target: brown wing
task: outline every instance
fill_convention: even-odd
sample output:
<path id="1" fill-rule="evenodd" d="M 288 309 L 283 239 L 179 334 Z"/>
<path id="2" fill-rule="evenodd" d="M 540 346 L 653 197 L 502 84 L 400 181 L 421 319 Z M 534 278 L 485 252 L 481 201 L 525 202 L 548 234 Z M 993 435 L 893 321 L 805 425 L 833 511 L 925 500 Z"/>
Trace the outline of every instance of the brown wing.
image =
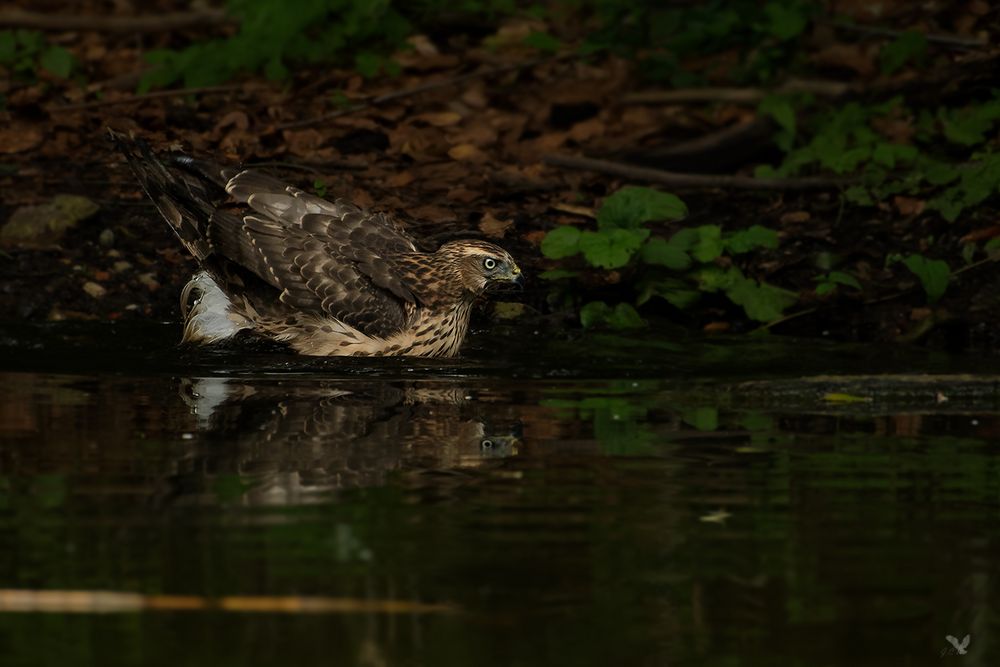
<path id="1" fill-rule="evenodd" d="M 262 288 L 279 290 L 278 300 L 297 309 L 331 315 L 370 335 L 386 337 L 406 326 L 407 304 L 417 303 L 411 287 L 418 277 L 413 259 L 420 257 L 412 240 L 385 215 L 371 214 L 343 200 L 329 202 L 252 170 L 241 171 L 184 156 L 160 157 L 144 143 L 117 132 L 109 132 L 144 187 L 186 247 L 224 288 L 235 291 L 247 285 L 239 276 L 243 269 L 263 280 Z M 269 296 L 246 294 L 255 306 L 267 310 Z"/>
<path id="2" fill-rule="evenodd" d="M 253 212 L 242 216 L 242 234 L 259 256 L 258 264 L 252 267 L 257 274 L 282 291 L 278 299 L 296 309 L 326 313 L 343 321 L 370 335 L 389 336 L 406 324 L 406 303 L 417 303 L 410 286 L 412 279 L 408 262 L 400 260 L 417 252 L 415 245 L 386 215 L 369 213 L 343 200 L 330 202 L 252 171 L 245 171 L 231 179 L 225 189 L 239 201 L 245 202 Z M 233 248 L 233 254 L 248 254 L 244 242 L 240 249 Z"/>

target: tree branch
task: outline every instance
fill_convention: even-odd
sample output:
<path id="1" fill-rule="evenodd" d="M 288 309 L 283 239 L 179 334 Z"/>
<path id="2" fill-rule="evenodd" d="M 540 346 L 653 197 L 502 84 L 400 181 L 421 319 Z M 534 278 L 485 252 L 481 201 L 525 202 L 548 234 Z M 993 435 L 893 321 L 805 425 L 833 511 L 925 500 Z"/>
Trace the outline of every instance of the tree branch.
<path id="1" fill-rule="evenodd" d="M 236 24 L 236 19 L 221 10 L 205 10 L 194 12 L 178 12 L 153 15 L 121 16 L 97 16 L 39 13 L 16 9 L 0 10 L 0 28 L 22 28 L 52 31 L 84 31 L 133 33 L 138 32 L 168 32 L 174 30 L 211 25 Z"/>
<path id="2" fill-rule="evenodd" d="M 693 174 L 672 172 L 598 159 L 555 154 L 546 156 L 542 159 L 546 164 L 568 168 L 595 171 L 635 180 L 656 183 L 679 188 L 721 188 L 769 191 L 779 191 L 833 189 L 852 183 L 851 179 L 813 177 L 801 178 L 793 178 L 759 179 L 751 177 L 727 175 Z"/>
<path id="3" fill-rule="evenodd" d="M 225 85 L 163 90 L 128 96 L 120 98 L 46 107 L 46 112 L 55 113 L 89 109 L 110 106 L 145 102 L 149 100 L 182 96 L 229 92 L 242 89 L 244 84 L 227 84 Z"/>

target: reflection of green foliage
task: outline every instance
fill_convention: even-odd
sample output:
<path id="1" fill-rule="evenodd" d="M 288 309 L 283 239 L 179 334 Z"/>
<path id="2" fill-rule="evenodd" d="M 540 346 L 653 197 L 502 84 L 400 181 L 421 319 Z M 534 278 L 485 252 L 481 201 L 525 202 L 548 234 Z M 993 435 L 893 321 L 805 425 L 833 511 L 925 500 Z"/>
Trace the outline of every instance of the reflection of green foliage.
<path id="1" fill-rule="evenodd" d="M 564 419 L 579 419 L 592 421 L 595 439 L 599 442 L 605 453 L 615 455 L 639 455 L 651 453 L 653 435 L 646 421 L 649 396 L 621 395 L 598 395 L 576 399 L 566 398 L 541 400 L 541 405 L 557 409 L 557 414 Z M 635 392 L 635 387 L 620 387 L 621 392 Z"/>

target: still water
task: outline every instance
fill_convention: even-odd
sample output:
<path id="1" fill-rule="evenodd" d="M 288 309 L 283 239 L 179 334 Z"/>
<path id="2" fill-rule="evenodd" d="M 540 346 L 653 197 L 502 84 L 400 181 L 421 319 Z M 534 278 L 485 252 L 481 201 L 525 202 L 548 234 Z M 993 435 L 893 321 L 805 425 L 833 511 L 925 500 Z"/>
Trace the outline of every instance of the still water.
<path id="1" fill-rule="evenodd" d="M 1000 395 L 990 360 L 949 358 L 917 350 L 839 347 L 776 339 L 676 343 L 603 337 L 562 340 L 527 331 L 523 336 L 474 337 L 467 359 L 448 362 L 334 360 L 175 350 L 173 327 L 67 327 L 3 329 L 0 343 L 0 610 L 0 665 L 149 665 L 526 665 L 993 665 L 997 663 L 1000 509 Z"/>

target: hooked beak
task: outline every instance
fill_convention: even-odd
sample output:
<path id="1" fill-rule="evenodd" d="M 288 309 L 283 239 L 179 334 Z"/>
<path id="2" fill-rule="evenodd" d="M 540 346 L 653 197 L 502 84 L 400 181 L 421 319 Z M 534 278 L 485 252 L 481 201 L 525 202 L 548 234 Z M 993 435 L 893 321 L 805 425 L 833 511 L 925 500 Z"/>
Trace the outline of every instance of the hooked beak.
<path id="1" fill-rule="evenodd" d="M 515 265 L 512 268 L 509 275 L 509 281 L 520 288 L 523 289 L 525 282 L 524 275 L 521 271 L 520 268 Z"/>

